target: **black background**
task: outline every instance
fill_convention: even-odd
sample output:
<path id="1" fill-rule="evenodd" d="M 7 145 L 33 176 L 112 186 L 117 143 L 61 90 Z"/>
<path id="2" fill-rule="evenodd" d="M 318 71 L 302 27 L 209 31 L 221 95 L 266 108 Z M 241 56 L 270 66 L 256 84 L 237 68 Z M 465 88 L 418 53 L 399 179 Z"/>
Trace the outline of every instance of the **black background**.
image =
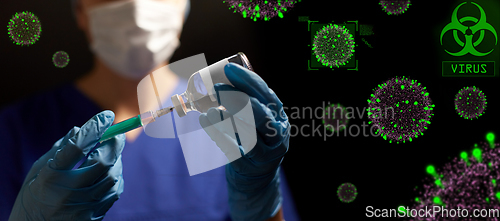
<path id="1" fill-rule="evenodd" d="M 170 61 L 176 61 L 195 54 L 204 53 L 209 64 L 241 51 L 247 55 L 256 71 L 277 94 L 288 110 L 287 115 L 291 115 L 290 107 L 321 107 L 324 102 L 340 103 L 347 107 L 364 108 L 374 87 L 395 76 L 407 76 L 418 81 L 427 88 L 435 107 L 432 123 L 424 134 L 410 143 L 400 144 L 391 144 L 379 137 L 345 136 L 323 138 L 319 136 L 295 136 L 291 138 L 289 151 L 283 162 L 283 167 L 287 175 L 299 213 L 304 220 L 330 218 L 343 220 L 366 219 L 366 206 L 382 209 L 395 208 L 400 205 L 410 205 L 416 196 L 413 190 L 426 175 L 425 168 L 429 163 L 439 167 L 464 150 L 469 150 L 474 143 L 483 141 L 487 132 L 494 131 L 499 136 L 499 78 L 442 78 L 439 33 L 443 26 L 450 21 L 451 12 L 458 4 L 454 1 L 414 1 L 406 13 L 398 16 L 387 15 L 376 1 L 360 1 L 306 0 L 299 3 L 282 18 L 275 18 L 270 21 L 252 21 L 232 12 L 222 1 L 204 0 L 192 0 L 190 16 L 186 22 L 181 38 L 181 46 Z M 33 45 L 21 47 L 12 43 L 5 30 L 0 37 L 2 81 L 0 105 L 4 106 L 31 95 L 77 78 L 91 69 L 92 57 L 83 34 L 76 28 L 68 0 L 4 0 L 0 9 L 0 19 L 6 26 L 11 16 L 17 12 L 27 10 L 36 14 L 42 23 L 41 39 Z M 358 20 L 360 24 L 372 24 L 376 35 L 364 38 L 375 48 L 368 48 L 357 35 L 356 57 L 359 61 L 359 71 L 322 69 L 314 71 L 307 71 L 307 61 L 310 57 L 310 34 L 307 30 L 307 22 L 298 22 L 298 16 L 309 16 L 310 20 L 326 23 Z M 484 92 L 488 100 L 486 113 L 477 120 L 464 120 L 454 111 L 453 98 L 462 87 L 475 85 Z M 358 198 L 350 204 L 341 203 L 336 195 L 337 187 L 346 181 L 354 184 L 358 191 Z M 71 61 L 64 69 L 55 68 L 51 61 L 53 53 L 63 49 L 69 54 Z M 290 119 L 290 123 L 299 127 L 305 125 L 320 124 L 321 120 L 308 117 L 304 119 Z M 350 124 L 359 126 L 368 120 L 365 114 L 362 119 L 351 119 Z M 310 128 L 305 132 L 312 133 Z"/>

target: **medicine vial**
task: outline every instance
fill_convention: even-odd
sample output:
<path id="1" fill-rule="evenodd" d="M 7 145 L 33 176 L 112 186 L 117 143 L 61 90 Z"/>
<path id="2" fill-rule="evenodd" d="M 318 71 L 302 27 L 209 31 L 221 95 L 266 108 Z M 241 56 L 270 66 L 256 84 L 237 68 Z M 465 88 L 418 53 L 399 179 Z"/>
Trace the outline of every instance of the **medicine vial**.
<path id="1" fill-rule="evenodd" d="M 171 97 L 172 102 L 179 117 L 186 116 L 189 111 L 197 111 L 201 113 L 206 113 L 210 108 L 215 107 L 221 108 L 214 90 L 214 84 L 221 83 L 233 86 L 226 77 L 224 70 L 225 65 L 229 63 L 236 63 L 249 70 L 254 71 L 248 59 L 244 53 L 240 52 L 237 54 L 221 60 L 207 67 L 206 67 L 191 75 L 188 81 L 188 85 L 186 91 L 180 95 L 176 94 Z"/>

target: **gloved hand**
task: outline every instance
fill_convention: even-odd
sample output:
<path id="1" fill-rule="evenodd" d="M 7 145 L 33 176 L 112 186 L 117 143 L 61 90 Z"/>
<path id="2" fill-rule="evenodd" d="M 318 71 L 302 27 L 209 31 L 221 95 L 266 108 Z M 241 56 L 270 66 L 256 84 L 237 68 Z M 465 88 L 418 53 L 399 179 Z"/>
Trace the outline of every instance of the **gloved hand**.
<path id="1" fill-rule="evenodd" d="M 123 191 L 121 152 L 125 144 L 125 135 L 117 136 L 103 143 L 95 150 L 89 156 L 79 168 L 72 170 L 80 160 L 84 158 L 94 147 L 106 129 L 111 126 L 114 119 L 114 113 L 110 111 L 103 111 L 92 118 L 80 128 L 74 127 L 64 137 L 57 141 L 49 151 L 35 162 L 29 172 L 17 197 L 9 221 L 34 220 L 102 220 L 105 214 L 117 199 Z"/>
<path id="2" fill-rule="evenodd" d="M 274 216 L 280 209 L 282 200 L 279 188 L 279 168 L 284 155 L 288 151 L 290 132 L 290 126 L 282 104 L 276 95 L 258 75 L 236 64 L 229 63 L 225 66 L 224 70 L 228 79 L 234 86 L 223 84 L 216 84 L 214 88 L 218 95 L 219 102 L 226 110 L 215 108 L 209 109 L 206 114 L 201 114 L 199 118 L 200 124 L 211 138 L 232 162 L 226 165 L 226 175 L 228 186 L 230 211 L 232 219 L 237 221 L 244 220 L 250 220 L 254 221 L 265 220 Z M 238 114 L 249 100 L 253 111 L 253 119 L 244 119 L 247 114 Z M 235 125 L 240 125 L 237 136 L 232 132 L 232 124 L 229 124 L 231 128 L 227 128 L 228 123 L 220 122 L 229 117 L 233 117 Z M 241 136 L 251 136 L 252 132 L 257 134 L 257 141 L 255 145 L 246 143 Z M 239 158 L 235 157 L 233 146 L 237 148 L 242 156 Z M 246 94 L 246 99 L 241 96 L 242 92 Z M 248 131 L 254 123 L 253 131 Z M 236 91 L 241 93 L 230 93 Z"/>

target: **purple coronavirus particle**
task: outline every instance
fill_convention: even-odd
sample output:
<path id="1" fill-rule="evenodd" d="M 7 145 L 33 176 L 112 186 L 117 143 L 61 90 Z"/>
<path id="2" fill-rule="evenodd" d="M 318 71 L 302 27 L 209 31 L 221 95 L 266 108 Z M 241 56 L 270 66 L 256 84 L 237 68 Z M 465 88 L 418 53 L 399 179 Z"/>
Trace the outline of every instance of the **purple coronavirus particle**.
<path id="1" fill-rule="evenodd" d="M 41 33 L 42 29 L 41 28 L 41 24 L 37 16 L 30 12 L 26 11 L 22 12 L 17 12 L 10 20 L 7 27 L 8 29 L 8 33 L 11 38 L 15 44 L 23 46 L 25 45 L 28 46 L 33 44 L 39 40 Z"/>
<path id="2" fill-rule="evenodd" d="M 424 179 L 424 185 L 419 191 L 416 187 L 417 196 L 413 205 L 404 209 L 406 217 L 410 217 L 415 220 L 498 220 L 500 208 L 500 188 L 497 182 L 500 178 L 500 144 L 494 142 L 494 137 L 493 133 L 489 133 L 486 137 L 488 141 L 473 145 L 471 150 L 462 152 L 459 157 L 454 158 L 451 162 L 438 169 L 431 165 L 427 166 L 427 171 L 431 176 Z M 432 215 L 424 217 L 424 213 L 418 214 L 419 210 L 435 208 L 440 211 Z M 496 215 L 487 213 L 492 211 L 496 211 Z"/>
<path id="3" fill-rule="evenodd" d="M 66 52 L 62 51 L 59 51 L 53 54 L 52 60 L 55 66 L 61 68 L 63 68 L 67 66 L 69 62 L 70 61 L 69 56 Z"/>
<path id="4" fill-rule="evenodd" d="M 242 14 L 244 18 L 248 17 L 255 21 L 259 19 L 267 21 L 276 16 L 283 18 L 283 13 L 291 8 L 298 2 L 301 0 L 225 0 L 224 3 L 228 3 L 230 9 L 235 13 L 237 12 Z"/>
<path id="5" fill-rule="evenodd" d="M 345 26 L 341 26 L 334 24 L 329 24 L 317 31 L 314 37 L 312 46 L 312 50 L 318 62 L 327 67 L 333 68 L 342 66 L 349 62 L 349 59 L 353 56 L 355 51 L 354 47 L 355 47 L 354 37 Z"/>
<path id="6" fill-rule="evenodd" d="M 472 120 L 482 116 L 487 106 L 486 97 L 483 92 L 474 86 L 472 87 L 465 87 L 458 92 L 455 97 L 455 108 L 458 114 L 463 118 Z"/>
<path id="7" fill-rule="evenodd" d="M 345 183 L 341 185 L 340 185 L 337 191 L 337 194 L 340 200 L 345 203 L 349 203 L 353 201 L 354 201 L 357 196 L 358 193 L 356 188 L 353 184 L 349 183 Z"/>
<path id="8" fill-rule="evenodd" d="M 389 15 L 396 15 L 403 14 L 408 8 L 411 5 L 410 0 L 380 0 L 379 4 L 381 5 L 383 10 Z"/>
<path id="9" fill-rule="evenodd" d="M 328 130 L 333 132 L 337 131 L 337 132 L 341 131 L 346 128 L 349 119 L 347 115 L 347 111 L 346 108 L 339 104 L 330 104 L 329 106 L 325 107 L 325 109 L 323 113 L 323 117 L 322 122 L 326 128 Z"/>
<path id="10" fill-rule="evenodd" d="M 427 130 L 432 118 L 434 105 L 429 97 L 429 94 L 423 86 L 415 80 L 412 80 L 403 76 L 404 77 L 396 77 L 389 80 L 375 88 L 373 93 L 368 100 L 368 112 L 369 124 L 373 124 L 377 129 L 376 133 L 381 135 L 385 139 L 392 143 L 392 141 L 401 142 L 411 141 L 421 135 Z"/>

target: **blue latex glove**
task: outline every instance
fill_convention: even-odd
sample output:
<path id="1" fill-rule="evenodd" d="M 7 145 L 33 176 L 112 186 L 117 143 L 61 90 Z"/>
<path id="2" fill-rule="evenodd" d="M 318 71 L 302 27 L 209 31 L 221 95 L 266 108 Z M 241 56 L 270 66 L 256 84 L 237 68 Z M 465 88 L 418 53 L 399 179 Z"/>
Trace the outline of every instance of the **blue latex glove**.
<path id="1" fill-rule="evenodd" d="M 95 150 L 89 156 L 79 168 L 72 170 L 77 164 L 82 159 L 92 150 L 106 129 L 111 126 L 114 119 L 114 113 L 110 111 L 103 111 L 92 118 L 80 128 L 74 127 L 62 138 L 56 142 L 50 150 L 36 161 L 31 168 L 17 197 L 9 221 L 34 220 L 102 220 L 105 214 L 117 199 L 123 191 L 121 152 L 125 144 L 125 136 L 121 135 L 104 142 Z"/>
<path id="2" fill-rule="evenodd" d="M 228 79 L 234 86 L 223 84 L 217 84 L 213 87 L 217 93 L 220 104 L 224 106 L 226 110 L 214 108 L 209 109 L 206 114 L 201 114 L 199 118 L 200 124 L 211 138 L 226 155 L 230 161 L 237 159 L 226 165 L 226 175 L 228 186 L 230 211 L 232 219 L 237 221 L 244 220 L 250 220 L 254 221 L 265 220 L 274 216 L 280 209 L 282 200 L 279 188 L 279 168 L 284 155 L 288 151 L 290 126 L 282 104 L 276 95 L 258 75 L 236 64 L 229 63 L 225 66 L 224 70 Z M 234 130 L 224 128 L 221 122 L 231 116 L 237 125 L 252 125 L 251 121 L 255 122 L 253 132 L 257 134 L 257 142 L 254 147 L 246 145 L 241 136 L 251 135 L 252 131 L 247 131 L 253 126 L 237 128 L 238 136 L 230 133 Z M 242 110 L 249 100 L 253 111 L 253 119 L 244 119 L 237 117 L 237 113 Z M 236 158 L 230 146 L 237 146 L 242 157 Z M 242 93 L 226 93 L 231 91 L 242 92 L 249 96 L 241 96 Z"/>

